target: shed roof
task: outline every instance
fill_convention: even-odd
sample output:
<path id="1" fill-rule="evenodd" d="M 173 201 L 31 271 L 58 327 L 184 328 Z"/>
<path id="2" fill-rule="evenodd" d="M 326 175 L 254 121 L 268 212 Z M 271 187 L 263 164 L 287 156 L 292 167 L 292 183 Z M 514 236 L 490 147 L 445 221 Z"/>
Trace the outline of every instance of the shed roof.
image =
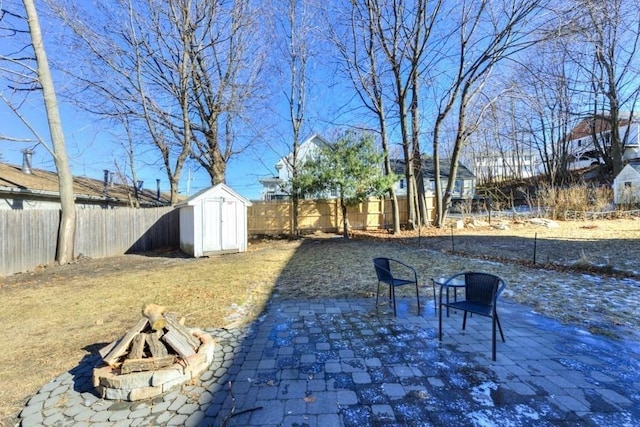
<path id="1" fill-rule="evenodd" d="M 253 204 L 250 201 L 235 191 L 224 183 L 219 183 L 217 185 L 203 189 L 199 191 L 180 203 L 176 205 L 176 208 L 195 205 L 203 198 L 208 197 L 215 196 L 216 194 L 225 193 L 233 197 L 238 199 L 249 207 Z"/>

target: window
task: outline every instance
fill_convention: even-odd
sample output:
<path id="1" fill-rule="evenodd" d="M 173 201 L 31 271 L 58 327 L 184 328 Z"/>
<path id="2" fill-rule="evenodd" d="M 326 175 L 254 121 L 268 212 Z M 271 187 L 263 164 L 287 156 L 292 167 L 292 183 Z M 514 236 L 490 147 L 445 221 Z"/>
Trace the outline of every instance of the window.
<path id="1" fill-rule="evenodd" d="M 405 187 L 405 180 L 403 179 L 401 179 L 399 185 L 400 189 L 404 189 Z"/>
<path id="2" fill-rule="evenodd" d="M 624 182 L 624 187 L 626 188 L 630 188 L 632 187 L 632 183 L 631 181 L 628 181 Z"/>
<path id="3" fill-rule="evenodd" d="M 462 192 L 463 184 L 462 180 L 456 180 L 455 182 L 454 189 L 454 193 L 456 193 L 460 195 L 462 195 Z"/>

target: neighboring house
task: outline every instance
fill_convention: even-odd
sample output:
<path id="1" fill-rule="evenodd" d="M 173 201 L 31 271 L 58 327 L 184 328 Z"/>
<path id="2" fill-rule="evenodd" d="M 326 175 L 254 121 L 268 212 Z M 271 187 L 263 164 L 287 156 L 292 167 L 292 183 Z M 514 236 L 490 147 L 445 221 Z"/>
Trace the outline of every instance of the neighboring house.
<path id="1" fill-rule="evenodd" d="M 278 175 L 259 180 L 263 187 L 261 198 L 263 200 L 285 200 L 289 198 L 290 194 L 289 190 L 292 171 L 291 167 L 293 154 L 291 153 L 280 159 L 275 165 Z M 302 165 L 313 153 L 317 151 L 320 146 L 329 143 L 318 134 L 314 134 L 300 144 L 298 151 L 298 157 L 297 159 L 298 165 Z"/>
<path id="2" fill-rule="evenodd" d="M 535 158 L 532 154 L 526 154 L 514 152 L 492 152 L 490 153 L 474 153 L 469 163 L 473 165 L 473 173 L 479 182 L 498 182 L 510 179 L 525 179 L 534 176 L 537 172 L 539 167 L 536 163 Z"/>
<path id="3" fill-rule="evenodd" d="M 568 149 L 570 156 L 569 169 L 573 170 L 604 163 L 597 148 L 605 150 L 609 150 L 611 146 L 611 128 L 610 123 L 607 117 L 598 117 L 582 120 L 571 132 L 569 136 Z M 624 143 L 623 161 L 629 161 L 640 158 L 640 123 L 636 120 L 620 119 L 619 133 L 621 138 L 625 138 Z M 598 143 L 594 143 L 594 133 L 595 133 Z"/>
<path id="4" fill-rule="evenodd" d="M 630 162 L 625 166 L 615 178 L 613 183 L 614 199 L 614 203 L 617 205 L 631 205 L 640 203 L 640 162 Z"/>
<path id="5" fill-rule="evenodd" d="M 452 201 L 469 200 L 475 196 L 476 182 L 476 177 L 470 170 L 460 163 L 458 163 L 458 170 L 452 196 Z M 435 164 L 432 158 L 426 158 L 421 161 L 424 185 L 427 192 L 435 193 Z M 406 195 L 405 168 L 405 164 L 404 160 L 396 159 L 391 161 L 393 171 L 402 178 L 395 184 L 396 195 Z M 440 166 L 441 188 L 445 190 L 449 180 L 449 174 L 451 163 L 449 159 L 440 159 Z"/>
<path id="6" fill-rule="evenodd" d="M 25 159 L 22 167 L 8 164 L 0 163 L 0 209 L 60 209 L 60 202 L 58 178 L 55 172 L 30 168 L 30 159 Z M 129 186 L 113 183 L 111 174 L 106 171 L 104 180 L 99 180 L 82 177 L 74 177 L 73 182 L 76 208 L 107 208 L 133 206 L 136 197 L 140 207 L 168 206 L 170 200 L 158 190 L 152 191 L 142 188 L 142 182 L 137 189 Z"/>

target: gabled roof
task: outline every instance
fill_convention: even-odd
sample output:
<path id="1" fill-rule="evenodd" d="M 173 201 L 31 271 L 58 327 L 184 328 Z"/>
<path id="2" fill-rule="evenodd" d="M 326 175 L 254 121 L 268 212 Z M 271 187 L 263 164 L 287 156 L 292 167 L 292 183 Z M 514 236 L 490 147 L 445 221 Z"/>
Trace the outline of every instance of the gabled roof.
<path id="1" fill-rule="evenodd" d="M 609 116 L 602 115 L 598 115 L 592 118 L 584 119 L 577 124 L 571 131 L 569 135 L 569 140 L 573 140 L 585 137 L 588 137 L 592 135 L 595 130 L 596 135 L 611 130 L 611 120 Z M 619 127 L 627 126 L 631 122 L 629 119 L 619 118 Z"/>
<path id="2" fill-rule="evenodd" d="M 433 158 L 430 157 L 421 159 L 421 166 L 423 175 L 430 178 L 435 178 L 435 164 Z M 475 175 L 467 168 L 458 161 L 458 166 L 457 179 L 475 179 Z M 401 159 L 391 159 L 391 165 L 393 172 L 399 175 L 404 175 L 405 171 L 405 161 Z M 443 178 L 448 178 L 451 165 L 450 159 L 439 159 L 440 171 L 440 176 Z"/>
<path id="3" fill-rule="evenodd" d="M 304 160 L 310 151 L 314 149 L 313 147 L 320 144 L 325 145 L 329 144 L 323 137 L 316 133 L 314 133 L 306 139 L 299 145 L 298 154 L 298 159 Z M 276 164 L 276 169 L 279 164 L 286 168 L 288 162 L 291 162 L 290 158 L 292 157 L 293 153 L 290 153 L 284 157 L 280 158 Z"/>
<path id="4" fill-rule="evenodd" d="M 59 199 L 59 187 L 57 173 L 33 168 L 30 174 L 24 172 L 21 167 L 0 162 L 0 198 L 3 195 L 20 196 L 20 198 Z M 128 206 L 135 192 L 133 187 L 121 184 L 109 184 L 105 192 L 104 181 L 83 177 L 73 177 L 74 196 L 77 202 L 89 202 L 95 204 L 102 202 L 106 202 L 117 205 Z M 149 207 L 150 206 L 169 205 L 169 199 L 161 193 L 158 201 L 156 191 L 141 188 L 138 192 L 138 200 L 141 206 Z"/>
<path id="5" fill-rule="evenodd" d="M 625 167 L 627 166 L 633 169 L 640 174 L 640 162 L 630 162 L 632 163 L 628 163 Z"/>
<path id="6" fill-rule="evenodd" d="M 253 205 L 250 201 L 235 191 L 224 183 L 220 183 L 211 187 L 205 188 L 199 191 L 180 203 L 176 205 L 176 208 L 195 205 L 199 200 L 206 197 L 215 196 L 219 197 L 225 194 L 240 200 L 248 206 Z"/>

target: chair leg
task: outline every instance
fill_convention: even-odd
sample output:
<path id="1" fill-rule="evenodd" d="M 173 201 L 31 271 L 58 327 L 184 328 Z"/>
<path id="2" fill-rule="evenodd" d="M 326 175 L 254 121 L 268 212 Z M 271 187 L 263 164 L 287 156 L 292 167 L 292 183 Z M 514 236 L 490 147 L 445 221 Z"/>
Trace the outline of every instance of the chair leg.
<path id="1" fill-rule="evenodd" d="M 391 298 L 393 303 L 393 307 L 394 317 L 397 316 L 396 311 L 396 307 L 395 292 L 395 288 L 392 284 L 390 287 Z"/>
<path id="2" fill-rule="evenodd" d="M 376 310 L 378 306 L 378 302 L 380 287 L 380 281 L 378 281 L 376 297 Z"/>
<path id="3" fill-rule="evenodd" d="M 463 320 L 462 330 L 465 330 L 466 326 L 467 312 L 468 311 L 464 311 Z"/>
<path id="4" fill-rule="evenodd" d="M 437 308 L 436 295 L 436 287 L 435 282 L 432 278 L 431 282 L 432 282 L 433 293 L 434 307 L 434 315 L 437 316 Z"/>
<path id="5" fill-rule="evenodd" d="M 442 341 L 442 293 L 440 293 L 439 305 L 438 309 L 439 329 L 439 341 Z"/>
<path id="6" fill-rule="evenodd" d="M 501 337 L 503 342 L 506 342 L 504 337 L 500 322 L 498 316 L 497 312 L 494 313 L 495 317 L 499 330 Z"/>
<path id="7" fill-rule="evenodd" d="M 497 317 L 493 316 L 492 319 L 492 360 L 496 362 L 496 329 Z"/>
<path id="8" fill-rule="evenodd" d="M 419 291 L 417 281 L 416 283 L 416 294 L 417 298 L 418 314 L 419 316 L 421 313 L 420 303 L 419 296 Z"/>

